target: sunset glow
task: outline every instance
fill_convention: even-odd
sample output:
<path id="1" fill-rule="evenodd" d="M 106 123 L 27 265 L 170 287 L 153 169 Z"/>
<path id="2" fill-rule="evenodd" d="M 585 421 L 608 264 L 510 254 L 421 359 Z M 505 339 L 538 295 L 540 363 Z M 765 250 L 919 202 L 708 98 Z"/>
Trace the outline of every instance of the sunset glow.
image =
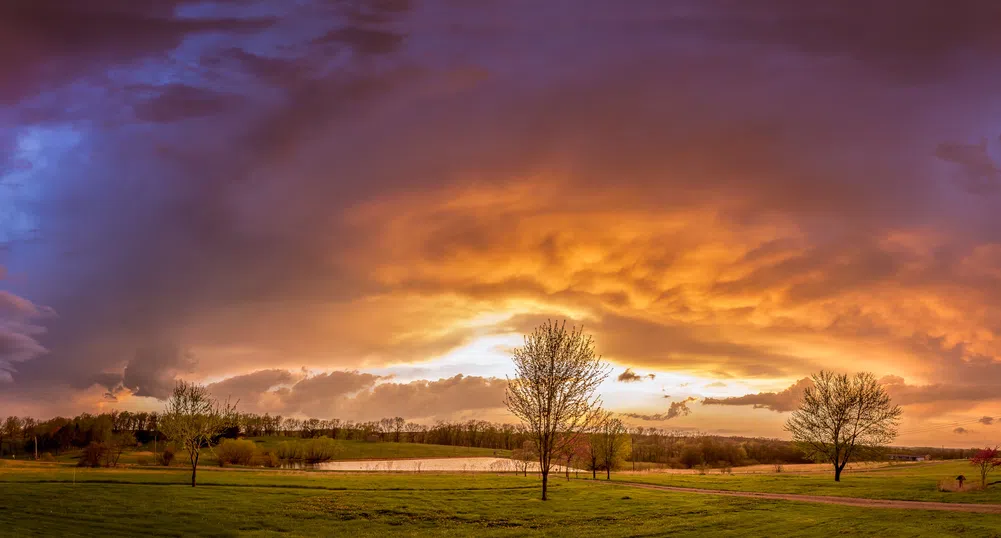
<path id="1" fill-rule="evenodd" d="M 900 12 L 846 7 L 844 15 L 817 9 L 813 2 L 649 1 L 541 1 L 233 2 L 95 0 L 75 14 L 0 11 L 0 413 L 44 417 L 112 409 L 157 410 L 177 379 L 201 383 L 250 412 L 358 420 L 397 416 L 420 422 L 457 419 L 511 420 L 502 403 L 511 352 L 527 333 L 549 318 L 583 326 L 613 370 L 601 391 L 605 406 L 631 425 L 785 439 L 782 427 L 811 372 L 874 372 L 904 411 L 898 444 L 965 447 L 1001 444 L 1001 43 L 997 28 L 958 8 L 944 16 L 931 2 Z M 952 16 L 941 31 L 926 22 Z"/>

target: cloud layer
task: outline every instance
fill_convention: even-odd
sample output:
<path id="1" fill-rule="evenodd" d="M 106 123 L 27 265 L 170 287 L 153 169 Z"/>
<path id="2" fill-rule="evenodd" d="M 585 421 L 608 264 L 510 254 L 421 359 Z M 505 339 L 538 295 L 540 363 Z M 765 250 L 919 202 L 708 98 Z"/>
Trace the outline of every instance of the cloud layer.
<path id="1" fill-rule="evenodd" d="M 0 5 L 0 61 L 10 75 L 0 97 L 0 262 L 9 270 L 0 301 L 0 367 L 6 403 L 36 403 L 46 387 L 98 405 L 105 394 L 123 405 L 162 397 L 177 378 L 218 382 L 258 406 L 274 405 L 288 413 L 379 412 L 452 413 L 493 396 L 508 346 L 542 318 L 566 318 L 583 324 L 625 383 L 639 393 L 677 374 L 699 379 L 716 411 L 752 406 L 787 412 L 801 390 L 801 379 L 824 366 L 904 376 L 886 381 L 896 400 L 926 415 L 996 403 L 1001 382 L 1001 228 L 998 186 L 1001 181 L 1001 42 L 992 24 L 1000 8 L 988 2 L 844 2 L 825 8 L 795 0 L 666 2 L 613 0 L 474 2 L 385 0 L 215 3 L 181 0 L 150 3 L 98 0 L 70 7 L 54 0 L 22 0 Z M 435 380 L 394 383 L 382 370 L 435 361 L 452 369 Z M 685 421 L 686 402 L 665 411 L 651 403 L 641 414 Z"/>

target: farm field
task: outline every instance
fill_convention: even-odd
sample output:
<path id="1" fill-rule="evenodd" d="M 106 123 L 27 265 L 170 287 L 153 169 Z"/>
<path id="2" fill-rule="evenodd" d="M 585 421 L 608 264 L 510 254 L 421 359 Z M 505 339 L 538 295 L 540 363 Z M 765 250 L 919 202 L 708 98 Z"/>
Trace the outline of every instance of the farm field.
<path id="1" fill-rule="evenodd" d="M 138 535 L 203 536 L 346 535 L 363 536 L 520 536 L 528 534 L 551 536 L 636 536 L 681 535 L 746 536 L 751 535 L 822 536 L 834 533 L 869 536 L 1001 536 L 1001 515 L 850 507 L 645 490 L 615 482 L 611 485 L 557 477 L 552 481 L 550 502 L 538 500 L 538 478 L 494 473 L 408 474 L 320 472 L 204 468 L 197 489 L 186 485 L 188 476 L 184 469 L 79 469 L 59 464 L 16 463 L 5 461 L 0 468 L 0 527 L 2 535 L 117 536 Z M 936 474 L 955 464 L 939 465 L 939 470 L 909 466 L 896 476 L 892 470 L 851 491 L 892 498 L 898 493 L 897 479 L 934 490 Z M 820 494 L 812 476 L 780 476 L 790 484 L 803 480 L 800 491 Z M 717 476 L 684 476 L 703 481 L 692 487 L 719 487 Z M 842 478 L 846 490 L 863 479 L 862 473 Z M 754 476 L 743 476 L 749 486 L 774 487 Z M 615 479 L 639 481 L 643 477 L 622 473 Z M 988 496 L 969 500 L 964 492 L 962 502 L 989 502 Z M 646 480 L 665 479 L 649 474 Z"/>

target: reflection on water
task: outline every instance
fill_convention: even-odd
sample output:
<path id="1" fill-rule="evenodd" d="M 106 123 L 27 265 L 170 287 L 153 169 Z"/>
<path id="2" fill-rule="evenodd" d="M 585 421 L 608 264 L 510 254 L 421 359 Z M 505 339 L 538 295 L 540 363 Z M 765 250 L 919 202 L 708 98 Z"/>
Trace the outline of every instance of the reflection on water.
<path id="1" fill-rule="evenodd" d="M 334 471 L 408 472 L 523 472 L 524 465 L 511 459 L 487 457 L 472 457 L 468 458 L 401 459 L 393 460 L 370 460 L 334 461 L 314 464 L 298 463 L 289 463 L 282 466 L 287 469 Z M 530 463 L 527 468 L 527 472 L 539 472 L 539 463 Z M 552 472 L 562 472 L 564 467 L 554 466 Z"/>

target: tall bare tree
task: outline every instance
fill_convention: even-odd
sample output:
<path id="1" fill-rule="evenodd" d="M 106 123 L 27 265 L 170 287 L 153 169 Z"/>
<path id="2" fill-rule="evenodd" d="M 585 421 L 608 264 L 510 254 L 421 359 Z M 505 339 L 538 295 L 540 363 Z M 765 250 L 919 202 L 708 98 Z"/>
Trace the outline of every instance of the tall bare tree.
<path id="1" fill-rule="evenodd" d="M 812 376 L 814 386 L 806 388 L 800 408 L 794 411 L 784 428 L 791 433 L 794 441 L 810 456 L 819 461 L 831 462 L 835 469 L 835 481 L 840 481 L 841 473 L 849 461 L 876 457 L 888 443 L 896 437 L 900 417 L 902 412 L 899 406 L 893 405 L 889 395 L 873 374 L 865 372 L 858 373 L 851 377 L 846 374 L 839 375 L 832 372 L 823 371 Z"/>
<path id="2" fill-rule="evenodd" d="M 525 337 L 524 346 L 513 351 L 513 358 L 516 374 L 513 379 L 509 379 L 505 402 L 510 412 L 522 420 L 530 437 L 537 447 L 542 479 L 542 499 L 547 500 L 548 477 L 555 456 L 561 452 L 564 444 L 590 425 L 599 414 L 600 400 L 596 393 L 597 387 L 608 377 L 609 369 L 595 352 L 593 339 L 583 334 L 583 330 L 572 326 L 568 329 L 565 322 L 559 323 L 548 321 Z"/>
<path id="3" fill-rule="evenodd" d="M 168 401 L 164 412 L 160 418 L 160 430 L 171 440 L 181 445 L 188 454 L 192 470 L 191 481 L 192 488 L 196 486 L 196 474 L 202 448 L 211 446 L 227 426 L 235 410 L 235 405 L 230 405 L 229 401 L 222 405 L 210 396 L 206 388 L 196 384 L 181 381 L 177 385 Z"/>

